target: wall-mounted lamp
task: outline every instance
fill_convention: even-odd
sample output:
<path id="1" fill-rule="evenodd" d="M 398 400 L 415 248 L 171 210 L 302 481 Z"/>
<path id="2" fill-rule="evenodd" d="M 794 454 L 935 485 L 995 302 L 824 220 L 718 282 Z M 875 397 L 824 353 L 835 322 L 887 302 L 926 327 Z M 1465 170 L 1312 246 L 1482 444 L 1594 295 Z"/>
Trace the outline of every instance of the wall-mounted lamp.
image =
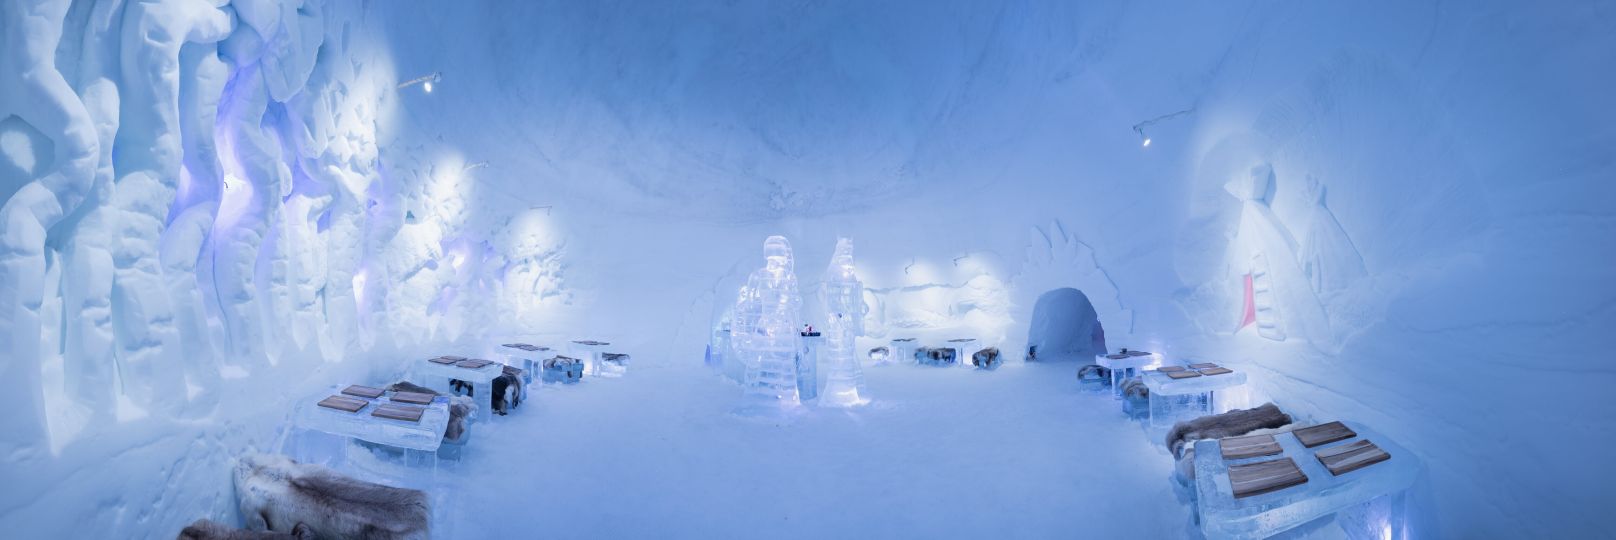
<path id="1" fill-rule="evenodd" d="M 423 85 L 423 90 L 427 93 L 433 92 L 433 84 L 442 80 L 441 72 L 433 72 L 433 73 L 412 79 L 404 82 L 398 85 L 399 90 L 417 84 Z"/>
<path id="2" fill-rule="evenodd" d="M 1141 138 L 1141 148 L 1147 148 L 1151 145 L 1152 140 L 1145 132 L 1145 128 L 1153 125 L 1159 122 L 1186 115 L 1195 111 L 1194 107 L 1187 109 L 1160 116 L 1135 124 L 1132 129 Z"/>

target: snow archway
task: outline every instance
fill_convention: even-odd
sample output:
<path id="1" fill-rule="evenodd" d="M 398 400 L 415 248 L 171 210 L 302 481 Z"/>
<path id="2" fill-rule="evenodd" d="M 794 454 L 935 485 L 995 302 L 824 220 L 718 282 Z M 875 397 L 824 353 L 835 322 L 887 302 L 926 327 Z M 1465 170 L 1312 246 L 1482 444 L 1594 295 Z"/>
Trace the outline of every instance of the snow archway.
<path id="1" fill-rule="evenodd" d="M 1052 290 L 1040 295 L 1034 305 L 1028 332 L 1029 359 L 1035 356 L 1040 360 L 1077 359 L 1090 359 L 1106 350 L 1103 331 L 1094 307 L 1085 294 L 1078 289 L 1066 287 Z"/>

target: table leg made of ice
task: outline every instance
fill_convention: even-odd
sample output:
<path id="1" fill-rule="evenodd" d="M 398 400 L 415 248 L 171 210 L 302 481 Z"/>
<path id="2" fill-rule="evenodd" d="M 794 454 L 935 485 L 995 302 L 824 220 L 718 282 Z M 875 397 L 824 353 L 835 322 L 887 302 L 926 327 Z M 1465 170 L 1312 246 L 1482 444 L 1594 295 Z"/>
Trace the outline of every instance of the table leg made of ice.
<path id="1" fill-rule="evenodd" d="M 1098 355 L 1095 363 L 1108 369 L 1111 375 L 1111 388 L 1114 399 L 1122 399 L 1121 385 L 1122 381 L 1140 374 L 1144 369 L 1162 365 L 1163 359 L 1159 354 L 1134 351 L 1109 355 Z"/>
<path id="2" fill-rule="evenodd" d="M 1220 412 L 1217 403 L 1217 392 L 1240 386 L 1247 382 L 1247 375 L 1243 372 L 1224 369 L 1225 373 L 1207 374 L 1213 372 L 1188 369 L 1181 372 L 1197 374 L 1186 378 L 1174 378 L 1166 372 L 1157 370 L 1147 371 L 1142 374 L 1144 384 L 1149 390 L 1149 423 L 1152 428 L 1170 427 L 1177 421 Z"/>
<path id="3" fill-rule="evenodd" d="M 1423 466 L 1416 456 L 1390 439 L 1357 423 L 1343 422 L 1356 436 L 1307 449 L 1291 431 L 1277 434 L 1273 437 L 1282 449 L 1282 454 L 1231 460 L 1224 460 L 1220 440 L 1200 440 L 1195 443 L 1196 522 L 1208 540 L 1266 538 L 1331 514 L 1350 538 L 1408 539 L 1408 491 L 1420 474 Z M 1289 457 L 1307 479 L 1302 484 L 1243 498 L 1235 498 L 1229 475 L 1230 466 L 1277 460 Z M 1319 452 L 1353 444 L 1359 441 L 1371 442 L 1389 455 L 1389 459 L 1338 475 L 1332 473 L 1316 456 Z"/>

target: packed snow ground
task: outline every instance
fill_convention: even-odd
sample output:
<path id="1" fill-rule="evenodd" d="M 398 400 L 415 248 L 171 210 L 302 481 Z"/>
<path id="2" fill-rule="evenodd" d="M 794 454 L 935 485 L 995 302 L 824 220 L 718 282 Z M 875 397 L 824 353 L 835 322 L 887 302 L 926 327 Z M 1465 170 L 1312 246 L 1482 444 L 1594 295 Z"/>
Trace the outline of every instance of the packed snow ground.
<path id="1" fill-rule="evenodd" d="M 1072 377 L 1072 364 L 1010 364 L 994 372 L 900 365 L 867 368 L 871 405 L 847 410 L 812 408 L 786 425 L 731 415 L 740 398 L 740 387 L 699 367 L 642 369 L 619 379 L 589 379 L 576 386 L 545 386 L 512 415 L 476 425 L 463 462 L 441 470 L 453 499 L 446 508 L 455 537 L 644 538 L 820 538 L 849 535 L 883 538 L 1052 537 L 1082 533 L 1092 538 L 1177 538 L 1190 533 L 1188 508 L 1177 501 L 1169 477 L 1172 458 L 1123 415 L 1108 394 L 1081 393 Z"/>

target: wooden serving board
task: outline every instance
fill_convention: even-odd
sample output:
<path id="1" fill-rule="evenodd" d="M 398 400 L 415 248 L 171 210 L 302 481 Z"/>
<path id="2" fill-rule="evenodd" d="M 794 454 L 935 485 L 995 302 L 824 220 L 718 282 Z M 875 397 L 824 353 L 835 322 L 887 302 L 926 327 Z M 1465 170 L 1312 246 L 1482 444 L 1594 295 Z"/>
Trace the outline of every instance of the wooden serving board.
<path id="1" fill-rule="evenodd" d="M 1157 371 L 1166 373 L 1179 372 L 1186 371 L 1186 368 L 1182 366 L 1165 366 L 1157 369 Z"/>
<path id="2" fill-rule="evenodd" d="M 342 394 L 364 398 L 371 399 L 379 397 L 383 394 L 383 390 L 371 387 L 359 385 L 351 385 L 341 391 Z"/>
<path id="3" fill-rule="evenodd" d="M 364 408 L 369 402 L 351 397 L 333 395 L 323 399 L 318 404 L 318 406 L 350 413 L 356 412 Z"/>
<path id="4" fill-rule="evenodd" d="M 1167 372 L 1167 376 L 1173 379 L 1182 379 L 1202 376 L 1201 372 L 1184 370 L 1184 371 Z"/>
<path id="5" fill-rule="evenodd" d="M 1229 467 L 1229 477 L 1234 497 L 1238 499 L 1276 491 L 1305 483 L 1309 480 L 1300 470 L 1291 458 L 1279 459 Z"/>
<path id="6" fill-rule="evenodd" d="M 391 401 L 405 403 L 423 405 L 431 403 L 435 396 L 426 393 L 412 392 L 396 392 L 391 397 Z"/>
<path id="7" fill-rule="evenodd" d="M 479 359 L 470 359 L 457 362 L 455 365 L 461 368 L 478 369 L 494 363 L 490 361 Z"/>
<path id="8" fill-rule="evenodd" d="M 459 361 L 459 360 L 454 359 L 446 357 L 438 357 L 434 358 L 428 359 L 428 361 L 436 364 L 445 364 L 443 365 L 453 364 Z"/>
<path id="9" fill-rule="evenodd" d="M 1214 367 L 1210 368 L 1198 370 L 1201 374 L 1210 376 L 1226 374 L 1232 373 L 1233 371 L 1229 369 L 1221 367 Z"/>
<path id="10" fill-rule="evenodd" d="M 1339 421 L 1293 430 L 1293 433 L 1304 446 L 1310 448 L 1329 443 L 1348 439 L 1357 436 L 1355 432 Z"/>
<path id="11" fill-rule="evenodd" d="M 1214 363 L 1197 363 L 1188 365 L 1188 368 L 1197 369 L 1214 368 L 1219 366 Z"/>
<path id="12" fill-rule="evenodd" d="M 1219 440 L 1222 458 L 1226 460 L 1232 460 L 1280 454 L 1283 450 L 1272 434 L 1256 435 L 1225 438 Z"/>
<path id="13" fill-rule="evenodd" d="M 1317 458 L 1333 475 L 1337 476 L 1375 464 L 1390 459 L 1390 455 L 1373 443 L 1367 440 L 1360 440 L 1351 443 L 1322 450 L 1316 453 Z"/>
<path id="14" fill-rule="evenodd" d="M 1106 358 L 1113 360 L 1120 360 L 1125 359 L 1130 357 L 1123 354 L 1112 354 L 1110 355 L 1106 355 Z"/>
<path id="15" fill-rule="evenodd" d="M 420 407 L 387 404 L 379 406 L 372 411 L 372 416 L 383 418 L 412 422 L 419 422 L 424 413 L 425 409 Z"/>

